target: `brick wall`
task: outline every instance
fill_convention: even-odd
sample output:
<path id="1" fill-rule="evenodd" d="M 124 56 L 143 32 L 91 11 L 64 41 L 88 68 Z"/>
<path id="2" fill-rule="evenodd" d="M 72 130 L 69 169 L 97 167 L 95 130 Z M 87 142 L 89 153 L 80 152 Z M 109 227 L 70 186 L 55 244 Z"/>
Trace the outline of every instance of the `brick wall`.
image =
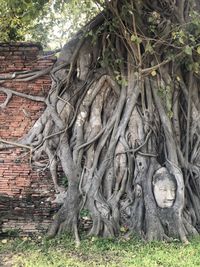
<path id="1" fill-rule="evenodd" d="M 0 150 L 0 217 L 3 211 L 2 230 L 11 229 L 19 230 L 23 234 L 46 230 L 57 207 L 52 205 L 48 200 L 54 194 L 53 185 L 49 173 L 39 173 L 31 169 L 29 162 L 29 155 L 28 151 L 20 148 L 11 148 L 13 149 Z M 44 58 L 42 48 L 39 44 L 23 43 L 12 43 L 8 44 L 0 44 L 0 78 L 11 73 L 22 71 L 36 70 L 40 70 L 53 65 L 56 59 L 54 56 Z M 11 141 L 16 140 L 24 135 L 31 127 L 44 110 L 43 104 L 22 98 L 14 95 L 6 108 L 0 110 L 0 138 Z M 0 85 L 4 87 L 28 94 L 43 96 L 47 95 L 49 88 L 50 90 L 51 81 L 49 76 L 46 75 L 33 81 L 26 82 L 10 80 Z M 4 100 L 6 96 L 0 92 L 0 105 Z"/>

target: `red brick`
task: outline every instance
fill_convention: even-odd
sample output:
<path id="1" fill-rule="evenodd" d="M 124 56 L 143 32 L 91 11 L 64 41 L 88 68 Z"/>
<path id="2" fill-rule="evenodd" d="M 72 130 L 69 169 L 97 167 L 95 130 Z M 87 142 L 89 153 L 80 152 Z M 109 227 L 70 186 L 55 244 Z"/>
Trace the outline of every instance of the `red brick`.
<path id="1" fill-rule="evenodd" d="M 47 198 L 52 195 L 51 191 L 54 185 L 48 180 L 48 175 L 40 174 L 31 170 L 31 167 L 29 163 L 29 155 L 23 158 L 26 152 L 19 148 L 0 151 L 0 195 L 1 194 L 6 194 L 18 199 L 35 198 L 41 197 L 42 190 L 49 192 Z M 3 138 L 7 140 L 15 140 L 21 137 L 27 132 L 42 113 L 45 108 L 45 105 L 15 96 L 14 96 L 4 110 L 0 109 L 0 138 Z M 53 65 L 55 61 L 55 57 L 44 59 L 39 58 L 39 54 L 41 57 L 41 48 L 39 44 L 21 43 L 13 43 L 9 44 L 0 44 L 0 61 L 1 59 L 0 72 L 2 76 L 17 71 L 39 69 L 43 69 L 44 67 Z M 18 221 L 10 219 L 4 221 L 3 228 L 13 228 L 18 227 L 27 231 L 37 231 L 41 224 L 41 220 L 45 219 L 45 216 L 50 217 L 50 212 L 51 208 L 49 204 L 41 209 L 32 209 L 32 222 L 34 218 L 34 223 L 27 222 L 24 214 L 30 214 L 30 208 L 26 203 L 21 212 Z M 19 92 L 30 94 L 43 96 L 47 94 L 51 86 L 51 81 L 50 76 L 46 75 L 32 82 L 17 82 L 13 80 L 3 84 L 7 88 L 11 88 Z M 4 101 L 6 97 L 4 94 L 0 94 L 0 104 Z M 23 109 L 27 110 L 30 114 L 31 118 L 27 118 L 24 113 Z M 47 229 L 50 220 L 46 220 L 44 223 L 44 228 Z M 10 214 L 12 215 L 12 203 Z M 16 162 L 19 158 L 20 162 Z M 1 160 L 5 161 L 1 164 Z M 39 223 L 35 218 L 38 218 Z"/>

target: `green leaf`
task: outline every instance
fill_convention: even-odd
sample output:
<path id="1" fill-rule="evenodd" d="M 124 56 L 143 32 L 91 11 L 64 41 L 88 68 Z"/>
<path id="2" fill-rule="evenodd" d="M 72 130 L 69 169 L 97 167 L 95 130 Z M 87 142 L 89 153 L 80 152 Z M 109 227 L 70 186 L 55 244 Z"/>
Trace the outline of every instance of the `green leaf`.
<path id="1" fill-rule="evenodd" d="M 142 39 L 136 35 L 133 34 L 131 37 L 131 41 L 136 43 L 139 44 L 142 42 Z"/>
<path id="2" fill-rule="evenodd" d="M 197 48 L 197 52 L 200 56 L 200 46 L 198 46 Z"/>
<path id="3" fill-rule="evenodd" d="M 153 77 L 157 75 L 157 73 L 154 69 L 151 73 L 151 74 Z"/>
<path id="4" fill-rule="evenodd" d="M 191 47 L 188 45 L 186 45 L 184 49 L 184 52 L 188 55 L 192 55 L 192 47 Z"/>
<path id="5" fill-rule="evenodd" d="M 151 54 L 155 53 L 154 52 L 154 50 L 150 42 L 148 41 L 145 47 L 145 52 L 149 52 Z"/>
<path id="6" fill-rule="evenodd" d="M 178 39 L 180 44 L 184 44 L 184 41 L 182 37 L 178 37 L 180 38 Z"/>

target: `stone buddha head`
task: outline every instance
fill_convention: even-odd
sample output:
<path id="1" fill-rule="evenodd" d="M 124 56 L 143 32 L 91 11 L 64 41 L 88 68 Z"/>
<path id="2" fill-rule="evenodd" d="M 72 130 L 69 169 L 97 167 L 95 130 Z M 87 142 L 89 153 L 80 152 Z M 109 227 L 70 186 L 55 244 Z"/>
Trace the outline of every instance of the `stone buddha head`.
<path id="1" fill-rule="evenodd" d="M 176 188 L 177 188 L 175 179 L 171 176 L 165 167 L 162 167 L 156 171 L 153 177 L 153 191 L 156 202 L 159 208 L 169 208 L 173 206 L 176 196 Z"/>

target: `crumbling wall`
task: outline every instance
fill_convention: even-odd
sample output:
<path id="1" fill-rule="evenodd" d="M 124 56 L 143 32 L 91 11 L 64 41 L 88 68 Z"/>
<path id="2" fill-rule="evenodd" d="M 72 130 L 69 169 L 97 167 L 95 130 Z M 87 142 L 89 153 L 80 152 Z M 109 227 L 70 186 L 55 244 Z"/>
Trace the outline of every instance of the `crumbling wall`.
<path id="1" fill-rule="evenodd" d="M 34 233 L 35 231 L 46 230 L 54 212 L 58 208 L 51 204 L 48 200 L 53 197 L 54 190 L 52 181 L 48 172 L 37 172 L 32 169 L 30 162 L 30 154 L 27 149 L 19 148 L 12 148 L 4 150 L 0 150 L 0 213 L 3 213 L 2 230 L 11 229 L 19 230 L 22 234 L 29 233 Z M 57 58 L 53 56 L 47 57 L 43 55 L 42 47 L 38 44 L 24 43 L 12 43 L 8 44 L 0 44 L 0 86 L 18 91 L 23 93 L 42 96 L 46 96 L 52 82 L 48 75 L 43 76 L 35 80 L 26 82 L 22 81 L 11 80 L 1 83 L 1 78 L 11 73 L 34 70 L 40 70 L 52 66 Z M 4 110 L 0 108 L 0 138 L 9 141 L 16 140 L 26 134 L 30 128 L 41 114 L 44 109 L 43 104 L 22 98 L 14 95 Z M 0 105 L 4 100 L 6 96 L 0 92 Z"/>

